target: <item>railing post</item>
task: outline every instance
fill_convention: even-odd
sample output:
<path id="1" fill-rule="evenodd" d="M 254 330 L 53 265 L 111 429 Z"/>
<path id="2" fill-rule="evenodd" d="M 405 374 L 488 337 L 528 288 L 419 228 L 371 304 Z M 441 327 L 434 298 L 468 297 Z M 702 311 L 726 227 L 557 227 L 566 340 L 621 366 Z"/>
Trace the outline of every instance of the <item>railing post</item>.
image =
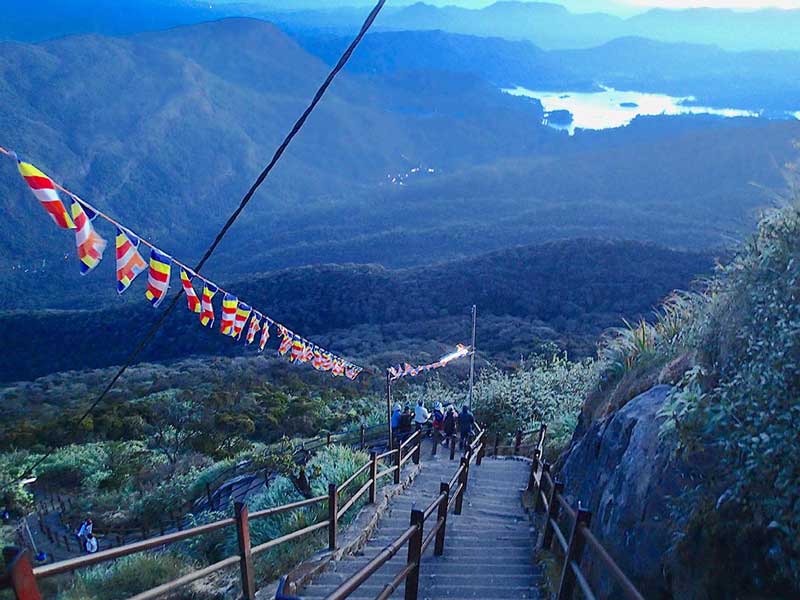
<path id="1" fill-rule="evenodd" d="M 377 468 L 378 464 L 377 455 L 378 457 L 377 451 L 370 451 L 370 478 L 371 484 L 369 490 L 369 503 L 373 504 L 376 502 L 377 482 Z"/>
<path id="2" fill-rule="evenodd" d="M 14 593 L 15 600 L 42 600 L 42 597 L 38 589 L 31 562 L 26 550 L 13 547 L 7 547 L 3 549 L 3 556 L 10 586 Z"/>
<path id="3" fill-rule="evenodd" d="M 213 509 L 212 494 L 209 483 L 207 482 L 206 481 L 205 485 L 209 507 L 209 508 Z"/>
<path id="4" fill-rule="evenodd" d="M 440 485 L 440 494 L 444 493 L 444 498 L 439 504 L 437 516 L 437 523 L 441 520 L 441 525 L 436 535 L 435 542 L 434 555 L 439 556 L 443 555 L 444 549 L 447 520 L 450 492 L 449 483 L 443 481 Z"/>
<path id="5" fill-rule="evenodd" d="M 542 537 L 542 548 L 549 549 L 551 548 L 554 535 L 554 529 L 553 524 L 557 521 L 560 510 L 560 504 L 556 497 L 563 492 L 564 486 L 563 481 L 556 480 L 549 496 L 548 501 L 548 511 L 545 518 L 545 525 Z"/>
<path id="6" fill-rule="evenodd" d="M 455 456 L 455 451 L 456 445 L 455 436 L 451 436 L 450 439 L 450 454 L 449 458 L 451 461 L 454 460 Z"/>
<path id="7" fill-rule="evenodd" d="M 402 448 L 398 445 L 395 456 L 395 460 L 394 483 L 396 485 L 400 484 L 400 475 L 402 455 Z"/>
<path id="8" fill-rule="evenodd" d="M 521 446 L 522 438 L 522 433 L 521 429 L 516 431 L 515 440 L 514 451 L 514 455 L 518 454 Z"/>
<path id="9" fill-rule="evenodd" d="M 328 446 L 332 444 L 332 433 L 328 432 L 327 434 L 326 441 L 326 445 L 328 445 Z"/>
<path id="10" fill-rule="evenodd" d="M 246 600 L 255 600 L 255 591 L 254 573 L 251 552 L 251 546 L 249 524 L 249 514 L 247 506 L 241 502 L 236 502 L 234 506 L 240 563 L 243 598 Z"/>
<path id="11" fill-rule="evenodd" d="M 534 509 L 536 513 L 541 513 L 544 509 L 544 504 L 542 496 L 542 491 L 543 485 L 545 478 L 545 474 L 550 472 L 551 466 L 547 461 L 543 461 L 539 481 L 539 485 L 537 486 L 535 502 Z"/>
<path id="12" fill-rule="evenodd" d="M 476 465 L 479 466 L 482 464 L 482 460 L 484 456 L 485 452 L 485 444 L 484 440 L 481 440 L 480 447 L 479 445 L 476 461 Z"/>
<path id="13" fill-rule="evenodd" d="M 419 465 L 421 456 L 422 435 L 421 432 L 416 442 L 416 445 L 413 452 L 412 460 L 415 465 Z"/>
<path id="14" fill-rule="evenodd" d="M 360 430 L 360 448 L 362 451 L 365 447 L 366 443 L 366 439 L 365 426 L 361 423 Z"/>
<path id="15" fill-rule="evenodd" d="M 540 426 L 539 437 L 537 444 L 537 448 L 541 450 L 543 447 L 545 437 L 547 428 L 546 424 L 543 424 Z"/>
<path id="16" fill-rule="evenodd" d="M 527 489 L 528 492 L 533 492 L 536 485 L 536 475 L 538 470 L 539 464 L 539 455 L 540 451 L 538 448 L 534 450 L 534 454 L 532 460 Z"/>
<path id="17" fill-rule="evenodd" d="M 432 437 L 432 451 L 431 456 L 436 456 L 439 443 L 439 434 L 435 431 Z"/>
<path id="18" fill-rule="evenodd" d="M 418 596 L 420 566 L 421 560 L 421 549 L 423 537 L 424 513 L 419 510 L 414 509 L 411 511 L 410 526 L 416 526 L 416 530 L 409 540 L 408 545 L 408 553 L 407 564 L 415 564 L 414 568 L 410 571 L 406 578 L 405 585 L 405 600 L 417 600 Z"/>
<path id="19" fill-rule="evenodd" d="M 466 478 L 468 466 L 465 457 L 461 457 L 461 473 L 459 477 L 459 490 L 454 509 L 454 514 L 460 515 L 462 511 L 464 494 L 466 490 Z"/>
<path id="20" fill-rule="evenodd" d="M 585 539 L 582 533 L 582 526 L 589 527 L 591 520 L 592 513 L 582 508 L 579 503 L 575 521 L 569 540 L 568 549 L 565 557 L 557 599 L 558 600 L 571 600 L 576 582 L 575 574 L 570 566 L 573 561 L 579 565 L 581 560 L 585 544 Z"/>
<path id="21" fill-rule="evenodd" d="M 495 458 L 497 458 L 498 454 L 499 445 L 500 437 L 500 433 L 497 433 L 495 437 L 494 447 L 493 452 Z"/>
<path id="22" fill-rule="evenodd" d="M 337 485 L 331 482 L 328 487 L 328 516 L 329 524 L 328 528 L 329 550 L 334 551 L 337 546 L 337 534 L 338 522 L 337 518 L 338 508 L 338 496 Z"/>

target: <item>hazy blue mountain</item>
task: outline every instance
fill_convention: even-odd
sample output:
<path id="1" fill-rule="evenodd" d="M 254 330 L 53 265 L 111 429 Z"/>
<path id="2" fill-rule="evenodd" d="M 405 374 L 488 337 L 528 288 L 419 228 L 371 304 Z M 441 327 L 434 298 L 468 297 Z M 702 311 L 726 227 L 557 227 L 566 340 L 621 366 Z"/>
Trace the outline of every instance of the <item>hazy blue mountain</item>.
<path id="1" fill-rule="evenodd" d="M 530 42 L 472 36 L 435 31 L 382 32 L 369 34 L 348 66 L 349 70 L 361 73 L 380 74 L 436 69 L 477 75 L 500 87 L 522 86 L 537 90 L 574 91 L 591 91 L 601 84 L 621 89 L 664 93 L 680 96 L 695 96 L 698 103 L 715 106 L 770 111 L 778 117 L 800 109 L 800 80 L 795 76 L 800 69 L 800 51 L 769 51 L 729 52 L 710 45 L 659 42 L 642 38 L 620 38 L 593 48 L 581 50 L 543 50 Z M 294 36 L 305 49 L 332 65 L 348 42 L 348 37 L 316 33 Z"/>
<path id="2" fill-rule="evenodd" d="M 451 7 L 439 8 L 420 2 L 388 16 L 380 23 L 384 27 L 399 29 L 443 29 L 451 32 L 532 40 L 536 44 L 545 48 L 584 48 L 598 45 L 618 37 L 639 36 L 664 41 L 716 44 L 729 50 L 774 49 L 800 49 L 800 39 L 795 33 L 800 30 L 800 10 L 769 10 L 741 12 L 723 9 L 652 10 L 626 19 L 603 13 L 576 14 L 559 5 L 531 2 L 502 1 L 479 10 Z"/>

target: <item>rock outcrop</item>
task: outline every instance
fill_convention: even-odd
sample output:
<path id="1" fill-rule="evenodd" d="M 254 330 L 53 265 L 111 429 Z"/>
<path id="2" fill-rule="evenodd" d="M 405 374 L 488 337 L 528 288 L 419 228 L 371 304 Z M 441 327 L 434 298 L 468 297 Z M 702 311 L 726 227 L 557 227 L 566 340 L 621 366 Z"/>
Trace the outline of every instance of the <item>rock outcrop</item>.
<path id="1" fill-rule="evenodd" d="M 583 436 L 575 442 L 561 465 L 560 472 L 570 504 L 575 505 L 579 501 L 593 513 L 591 529 L 623 570 L 634 582 L 646 598 L 655 600 L 677 597 L 669 577 L 671 560 L 667 551 L 674 540 L 669 507 L 670 498 L 687 488 L 687 472 L 673 457 L 674 443 L 659 438 L 659 431 L 664 419 L 657 416 L 672 388 L 667 385 L 657 385 L 633 399 L 616 412 L 590 425 Z M 587 550 L 583 564 L 599 598 L 619 597 L 613 581 L 606 573 L 601 563 Z"/>

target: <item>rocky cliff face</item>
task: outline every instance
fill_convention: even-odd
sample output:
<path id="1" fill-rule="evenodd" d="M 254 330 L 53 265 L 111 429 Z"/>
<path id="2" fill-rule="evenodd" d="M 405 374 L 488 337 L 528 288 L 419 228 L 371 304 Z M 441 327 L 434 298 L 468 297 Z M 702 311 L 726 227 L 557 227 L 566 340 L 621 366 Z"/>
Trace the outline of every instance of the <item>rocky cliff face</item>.
<path id="1" fill-rule="evenodd" d="M 671 573 L 673 562 L 668 552 L 673 540 L 669 506 L 670 497 L 681 493 L 690 483 L 687 469 L 675 461 L 672 452 L 675 444 L 659 439 L 659 429 L 664 419 L 657 416 L 672 388 L 667 385 L 657 385 L 633 399 L 616 412 L 591 424 L 562 462 L 560 471 L 570 503 L 574 505 L 579 501 L 593 513 L 591 529 L 623 570 L 634 582 L 647 599 L 689 598 L 695 595 L 685 590 L 677 592 Z M 602 564 L 587 549 L 583 564 L 599 598 L 614 598 L 619 596 L 612 579 L 605 574 Z"/>

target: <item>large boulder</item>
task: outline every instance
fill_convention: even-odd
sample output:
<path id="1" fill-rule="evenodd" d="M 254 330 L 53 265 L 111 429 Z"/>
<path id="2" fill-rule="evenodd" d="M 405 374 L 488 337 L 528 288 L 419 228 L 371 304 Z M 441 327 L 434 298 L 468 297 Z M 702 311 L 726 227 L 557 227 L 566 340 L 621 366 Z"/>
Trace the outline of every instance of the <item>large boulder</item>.
<path id="1" fill-rule="evenodd" d="M 673 457 L 674 442 L 660 439 L 659 431 L 664 419 L 658 416 L 672 387 L 665 385 L 657 385 L 633 399 L 614 413 L 590 425 L 583 437 L 574 443 L 568 455 L 561 463 L 560 475 L 565 483 L 565 494 L 573 507 L 579 501 L 592 512 L 591 529 L 618 564 L 649 600 L 675 598 L 677 592 L 673 587 L 668 549 L 674 540 L 669 507 L 670 497 L 680 493 L 687 485 L 687 472 Z M 582 563 L 599 598 L 622 597 L 603 565 L 588 547 Z M 677 595 L 684 597 L 685 590 Z"/>

